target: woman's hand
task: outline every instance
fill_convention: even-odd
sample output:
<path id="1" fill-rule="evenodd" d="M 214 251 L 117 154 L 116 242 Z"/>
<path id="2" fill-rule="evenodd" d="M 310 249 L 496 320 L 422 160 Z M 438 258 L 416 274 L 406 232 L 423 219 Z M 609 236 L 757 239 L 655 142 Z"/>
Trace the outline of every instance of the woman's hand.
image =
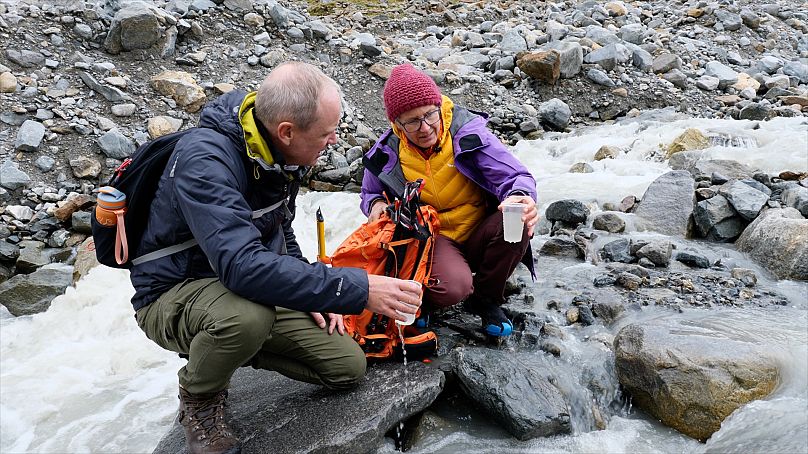
<path id="1" fill-rule="evenodd" d="M 533 235 L 534 229 L 540 218 L 535 202 L 530 196 L 514 195 L 510 195 L 497 207 L 501 212 L 503 209 L 503 204 L 510 203 L 517 203 L 524 204 L 522 219 L 528 229 L 527 233 L 530 238 Z"/>
<path id="2" fill-rule="evenodd" d="M 368 222 L 372 222 L 378 220 L 384 212 L 385 208 L 386 208 L 387 204 L 384 200 L 378 199 L 374 201 L 369 212 Z"/>

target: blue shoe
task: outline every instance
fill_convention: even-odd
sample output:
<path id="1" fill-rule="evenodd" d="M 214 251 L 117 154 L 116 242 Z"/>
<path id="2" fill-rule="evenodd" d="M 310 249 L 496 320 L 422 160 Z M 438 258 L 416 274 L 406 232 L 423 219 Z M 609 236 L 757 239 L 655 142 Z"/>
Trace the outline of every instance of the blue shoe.
<path id="1" fill-rule="evenodd" d="M 513 330 L 513 324 L 508 318 L 501 306 L 485 298 L 479 297 L 472 295 L 464 304 L 464 310 L 480 317 L 482 321 L 482 329 L 487 335 L 495 337 L 503 337 L 510 336 Z"/>
<path id="2" fill-rule="evenodd" d="M 421 329 L 426 329 L 429 325 L 430 319 L 429 314 L 425 313 L 416 319 L 414 324 L 416 328 Z"/>

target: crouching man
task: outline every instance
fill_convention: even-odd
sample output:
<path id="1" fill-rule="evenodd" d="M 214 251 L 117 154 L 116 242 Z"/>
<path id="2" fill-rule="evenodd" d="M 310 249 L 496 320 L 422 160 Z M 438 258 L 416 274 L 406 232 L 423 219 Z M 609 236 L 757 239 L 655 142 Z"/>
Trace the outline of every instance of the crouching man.
<path id="1" fill-rule="evenodd" d="M 227 385 L 235 370 L 242 366 L 274 370 L 292 378 L 338 390 L 353 386 L 364 376 L 366 365 L 362 349 L 344 333 L 341 314 L 358 314 L 364 309 L 402 320 L 420 304 L 418 285 L 349 268 L 331 268 L 304 260 L 291 226 L 301 178 L 327 146 L 336 142 L 336 131 L 341 115 L 341 93 L 336 83 L 312 65 L 292 61 L 279 66 L 268 75 L 256 93 L 230 92 L 207 105 L 201 113 L 200 124 L 179 140 L 163 174 L 130 275 L 136 292 L 132 299 L 138 325 L 152 341 L 166 349 L 186 355 L 189 362 L 179 370 L 180 422 L 184 428 L 190 453 L 240 453 L 240 444 L 223 417 Z"/>

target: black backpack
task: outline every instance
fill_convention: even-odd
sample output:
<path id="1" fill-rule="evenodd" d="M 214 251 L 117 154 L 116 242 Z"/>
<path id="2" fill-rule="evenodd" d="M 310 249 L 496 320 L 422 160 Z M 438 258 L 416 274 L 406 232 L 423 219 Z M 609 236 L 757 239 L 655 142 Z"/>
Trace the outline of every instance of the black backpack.
<path id="1" fill-rule="evenodd" d="M 138 247 L 146 227 L 151 204 L 157 191 L 159 182 L 177 142 L 192 129 L 188 129 L 159 137 L 140 146 L 131 157 L 126 159 L 115 171 L 107 184 L 122 192 L 126 195 L 125 231 L 130 253 L 128 260 L 121 264 L 116 261 L 115 250 L 117 228 L 101 225 L 96 216 L 96 210 L 92 210 L 91 223 L 97 259 L 100 263 L 111 267 L 128 269 L 132 267 Z"/>

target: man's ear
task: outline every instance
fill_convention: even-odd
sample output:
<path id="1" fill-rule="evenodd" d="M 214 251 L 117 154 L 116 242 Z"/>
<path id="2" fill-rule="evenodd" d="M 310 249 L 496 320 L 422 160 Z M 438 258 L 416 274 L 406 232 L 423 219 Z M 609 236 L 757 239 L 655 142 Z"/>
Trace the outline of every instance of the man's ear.
<path id="1" fill-rule="evenodd" d="M 278 124 L 276 131 L 277 131 L 278 139 L 285 145 L 290 145 L 293 136 L 293 132 L 294 126 L 291 122 L 282 122 Z"/>

